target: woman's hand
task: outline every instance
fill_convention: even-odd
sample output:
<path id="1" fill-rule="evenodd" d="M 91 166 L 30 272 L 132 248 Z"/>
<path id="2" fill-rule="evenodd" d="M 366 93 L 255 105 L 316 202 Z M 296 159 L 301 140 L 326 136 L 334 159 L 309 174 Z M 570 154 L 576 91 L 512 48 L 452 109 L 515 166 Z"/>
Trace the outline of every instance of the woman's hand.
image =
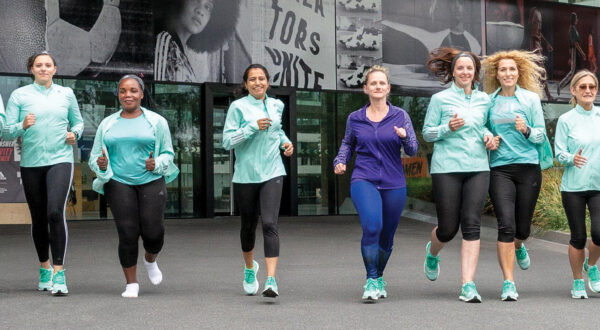
<path id="1" fill-rule="evenodd" d="M 286 142 L 282 145 L 282 147 L 284 150 L 284 155 L 288 157 L 292 156 L 294 149 L 292 143 Z"/>
<path id="2" fill-rule="evenodd" d="M 146 170 L 151 172 L 154 171 L 155 167 L 155 160 L 153 157 L 153 152 L 150 152 L 149 158 L 145 160 L 145 164 Z"/>
<path id="3" fill-rule="evenodd" d="M 453 117 L 450 120 L 448 125 L 449 125 L 450 130 L 454 132 L 455 131 L 462 127 L 465 124 L 464 119 L 460 118 L 458 118 L 458 113 L 455 113 Z"/>
<path id="4" fill-rule="evenodd" d="M 340 163 L 335 166 L 334 171 L 335 174 L 340 175 L 344 174 L 346 170 L 346 165 L 341 163 Z"/>
<path id="5" fill-rule="evenodd" d="M 406 138 L 407 135 L 406 130 L 402 127 L 398 128 L 397 126 L 394 126 L 395 133 L 396 133 L 398 137 L 402 138 Z"/>
<path id="6" fill-rule="evenodd" d="M 108 159 L 105 154 L 105 152 L 103 148 L 102 150 L 102 156 L 97 158 L 97 164 L 100 169 L 100 170 L 104 171 L 107 169 Z"/>
<path id="7" fill-rule="evenodd" d="M 489 150 L 496 150 L 498 147 L 499 141 L 499 137 L 497 140 L 497 138 L 490 135 L 485 135 L 483 139 L 483 141 L 485 144 L 485 148 Z"/>
<path id="8" fill-rule="evenodd" d="M 74 145 L 76 143 L 77 139 L 75 133 L 71 132 L 67 132 L 66 139 L 66 143 L 70 145 Z"/>
<path id="9" fill-rule="evenodd" d="M 271 119 L 267 118 L 264 118 L 257 120 L 257 122 L 259 130 L 267 130 L 271 125 Z"/>
<path id="10" fill-rule="evenodd" d="M 527 127 L 526 123 L 524 119 L 517 115 L 516 114 L 515 125 L 516 130 L 517 130 L 523 134 L 526 134 L 527 132 Z"/>
<path id="11" fill-rule="evenodd" d="M 587 158 L 583 156 L 582 155 L 582 149 L 580 149 L 578 153 L 574 156 L 573 161 L 575 167 L 580 168 L 582 167 L 586 164 L 587 160 Z"/>
<path id="12" fill-rule="evenodd" d="M 35 123 L 36 118 L 34 114 L 30 112 L 30 113 L 27 114 L 23 122 L 23 129 L 26 130 L 30 127 L 34 125 Z"/>

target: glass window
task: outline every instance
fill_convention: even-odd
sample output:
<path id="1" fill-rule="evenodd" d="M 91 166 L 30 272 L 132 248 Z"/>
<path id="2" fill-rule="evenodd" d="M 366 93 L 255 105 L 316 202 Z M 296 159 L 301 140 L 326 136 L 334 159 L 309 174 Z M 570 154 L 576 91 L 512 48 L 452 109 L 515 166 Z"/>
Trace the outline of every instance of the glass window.
<path id="1" fill-rule="evenodd" d="M 396 106 L 400 107 L 407 111 L 411 119 L 419 144 L 417 155 L 410 157 L 403 155 L 403 167 L 407 183 L 407 197 L 423 200 L 429 202 L 433 202 L 431 178 L 429 172 L 429 164 L 433 151 L 433 143 L 428 143 L 423 140 L 422 132 L 423 124 L 430 98 L 425 97 L 403 96 L 391 95 L 390 102 Z"/>
<path id="2" fill-rule="evenodd" d="M 103 119 L 119 109 L 118 100 L 116 94 L 117 84 L 112 81 L 100 81 L 65 79 L 54 79 L 55 83 L 63 86 L 72 88 L 77 99 L 84 122 L 84 132 L 78 142 L 75 151 L 73 180 L 75 199 L 70 199 L 67 205 L 67 216 L 68 220 L 97 219 L 104 217 L 113 218 L 107 211 L 107 206 L 104 198 L 92 190 L 92 183 L 95 176 L 88 165 L 89 158 L 98 126 Z"/>
<path id="3" fill-rule="evenodd" d="M 180 168 L 180 174 L 176 179 L 167 185 L 168 197 L 166 216 L 176 217 L 181 216 L 194 216 L 193 194 L 194 172 L 200 175 L 202 169 L 200 159 L 201 152 L 200 117 L 201 92 L 199 86 L 193 86 L 169 84 L 155 84 L 153 96 L 158 108 L 158 112 L 167 119 L 172 137 L 175 154 L 174 162 Z"/>
<path id="4" fill-rule="evenodd" d="M 348 116 L 353 112 L 363 107 L 368 101 L 368 97 L 362 93 L 338 93 L 337 96 L 336 139 L 335 151 L 333 157 L 335 158 L 344 135 Z M 350 197 L 350 180 L 355 158 L 355 155 L 347 166 L 346 173 L 343 175 L 336 175 L 336 185 L 337 195 L 336 206 L 338 209 L 338 214 L 357 214 Z"/>
<path id="5" fill-rule="evenodd" d="M 333 128 L 335 111 L 335 100 L 334 93 L 302 91 L 297 91 L 296 96 L 297 130 L 297 144 L 296 149 L 297 155 L 298 215 L 319 215 L 335 213 L 335 208 L 329 206 L 334 200 L 334 191 L 330 188 L 333 177 L 332 163 L 335 149 L 335 137 Z"/>

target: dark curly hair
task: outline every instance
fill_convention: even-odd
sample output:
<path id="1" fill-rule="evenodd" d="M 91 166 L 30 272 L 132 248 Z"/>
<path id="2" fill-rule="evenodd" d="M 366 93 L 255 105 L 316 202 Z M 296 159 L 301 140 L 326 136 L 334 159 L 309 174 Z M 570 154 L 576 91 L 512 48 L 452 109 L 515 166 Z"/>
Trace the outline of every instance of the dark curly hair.
<path id="1" fill-rule="evenodd" d="M 190 36 L 187 42 L 187 46 L 197 52 L 212 52 L 222 47 L 224 43 L 234 32 L 238 21 L 240 8 L 240 0 L 215 0 L 213 3 L 213 8 L 208 22 L 206 26 L 200 33 Z M 153 12 L 155 19 L 155 34 L 163 31 L 167 31 L 171 32 L 166 25 L 167 18 L 177 14 L 183 7 L 184 0 L 172 0 L 166 1 L 153 1 Z M 217 36 L 223 36 L 223 38 L 215 37 Z"/>

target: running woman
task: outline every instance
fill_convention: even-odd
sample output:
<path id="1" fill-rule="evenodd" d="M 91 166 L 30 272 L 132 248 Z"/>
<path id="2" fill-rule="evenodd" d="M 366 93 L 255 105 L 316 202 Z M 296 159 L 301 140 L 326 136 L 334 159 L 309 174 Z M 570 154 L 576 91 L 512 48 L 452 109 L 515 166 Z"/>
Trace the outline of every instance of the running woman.
<path id="1" fill-rule="evenodd" d="M 568 253 L 574 279 L 571 292 L 572 298 L 581 299 L 588 298 L 582 272 L 588 273 L 588 287 L 595 293 L 600 293 L 600 274 L 597 263 L 600 255 L 600 135 L 598 131 L 600 124 L 600 109 L 593 104 L 598 90 L 598 78 L 588 70 L 582 70 L 575 74 L 570 85 L 570 89 L 573 96 L 570 103 L 575 107 L 559 117 L 556 130 L 555 141 L 555 149 L 556 159 L 565 166 L 560 188 L 562 197 L 562 201 L 569 225 L 571 235 Z M 591 241 L 588 246 L 588 258 L 585 257 L 585 246 L 587 241 L 586 226 L 586 204 L 591 218 Z"/>
<path id="2" fill-rule="evenodd" d="M 32 84 L 19 88 L 12 92 L 6 107 L 6 122 L 3 131 L 4 138 L 13 139 L 20 137 L 22 141 L 21 174 L 25 195 L 31 214 L 31 232 L 40 263 L 38 290 L 46 291 L 50 289 L 53 295 L 68 295 L 64 267 L 68 238 L 68 230 L 66 220 L 66 203 L 73 177 L 73 146 L 82 134 L 84 126 L 76 98 L 71 88 L 55 85 L 52 79 L 57 70 L 56 62 L 50 54 L 44 51 L 33 55 L 27 61 L 27 70 L 33 74 L 35 80 Z M 52 254 L 52 265 L 49 256 L 49 246 Z"/>
<path id="3" fill-rule="evenodd" d="M 136 75 L 124 75 L 118 83 L 118 98 L 122 109 L 104 119 L 100 124 L 97 130 L 89 161 L 90 168 L 95 172 L 97 177 L 93 183 L 93 189 L 99 193 L 104 194 L 114 216 L 119 238 L 119 258 L 126 280 L 126 287 L 121 296 L 128 298 L 136 298 L 140 290 L 137 278 L 138 240 L 141 235 L 145 251 L 144 264 L 152 284 L 157 285 L 161 283 L 163 277 L 156 260 L 164 241 L 164 214 L 167 198 L 166 183 L 171 182 L 180 172 L 173 162 L 174 154 L 168 123 L 162 116 L 141 106 L 141 102 L 144 97 L 144 82 Z"/>
<path id="4" fill-rule="evenodd" d="M 363 231 L 361 242 L 361 250 L 366 272 L 366 282 L 362 299 L 372 301 L 387 297 L 386 284 L 383 278 L 383 273 L 392 251 L 393 238 L 401 217 L 406 198 L 406 182 L 401 158 L 403 149 L 408 156 L 416 155 L 418 142 L 408 113 L 403 109 L 393 106 L 387 99 L 390 89 L 388 69 L 375 65 L 367 71 L 363 90 L 369 97 L 369 103 L 349 115 L 346 126 L 345 135 L 337 156 L 334 160 L 334 173 L 340 176 L 346 172 L 346 166 L 356 151 L 357 157 L 352 173 L 351 186 L 351 198 L 358 213 Z"/>
<path id="5" fill-rule="evenodd" d="M 228 110 L 223 132 L 223 147 L 227 150 L 235 149 L 235 165 L 233 178 L 235 199 L 241 216 L 241 229 L 240 234 L 243 259 L 245 263 L 243 289 L 248 296 L 258 293 L 259 287 L 256 275 L 260 266 L 254 259 L 255 232 L 257 227 L 259 211 L 261 215 L 267 277 L 262 296 L 274 298 L 278 296 L 278 288 L 275 277 L 279 254 L 278 217 L 283 184 L 283 177 L 286 173 L 280 154 L 280 148 L 287 157 L 292 156 L 294 150 L 293 145 L 282 129 L 281 123 L 284 104 L 279 100 L 267 96 L 269 85 L 269 74 L 266 68 L 259 64 L 251 64 L 243 74 L 243 90 L 250 94 L 233 102 Z"/>
<path id="6" fill-rule="evenodd" d="M 481 302 L 474 280 L 479 255 L 481 214 L 486 200 L 489 183 L 489 167 L 487 149 L 494 150 L 497 146 L 497 141 L 485 126 L 488 120 L 488 111 L 490 100 L 487 94 L 476 89 L 475 83 L 478 79 L 481 65 L 477 56 L 470 52 L 464 52 L 451 48 L 442 48 L 432 51 L 427 64 L 431 71 L 444 83 L 450 83 L 450 87 L 432 96 L 424 121 L 423 136 L 425 141 L 435 143 L 431 164 L 432 185 L 438 221 L 438 225 L 431 232 L 431 241 L 427 243 L 424 269 L 426 277 L 433 282 L 438 278 L 440 270 L 439 261 L 439 253 L 446 243 L 453 239 L 460 227 L 462 234 L 461 264 L 462 286 L 459 299 L 468 302 Z"/>
<path id="7" fill-rule="evenodd" d="M 514 269 L 515 257 L 520 268 L 524 270 L 530 267 L 530 259 L 523 241 L 529 237 L 532 218 L 542 182 L 541 167 L 546 168 L 552 166 L 553 161 L 551 147 L 547 139 L 544 118 L 540 98 L 542 94 L 545 69 L 537 64 L 543 62 L 543 57 L 533 52 L 515 50 L 496 53 L 483 60 L 484 82 L 484 90 L 490 94 L 491 104 L 488 124 L 493 134 L 502 138 L 497 150 L 490 152 L 490 185 L 489 192 L 497 218 L 498 226 L 497 246 L 499 263 L 503 273 L 504 279 L 501 296 L 502 301 L 517 301 L 518 295 L 514 281 Z M 550 152 L 546 154 L 546 162 L 540 162 L 540 157 L 545 154 L 537 150 L 545 147 Z"/>

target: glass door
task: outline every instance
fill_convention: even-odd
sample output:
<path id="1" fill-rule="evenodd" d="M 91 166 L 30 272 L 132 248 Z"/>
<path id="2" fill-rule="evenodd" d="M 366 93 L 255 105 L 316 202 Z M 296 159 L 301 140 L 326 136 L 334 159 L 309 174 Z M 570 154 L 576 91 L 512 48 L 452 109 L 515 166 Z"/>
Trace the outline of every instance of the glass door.
<path id="1" fill-rule="evenodd" d="M 233 150 L 225 150 L 222 145 L 223 137 L 223 130 L 228 107 L 232 100 L 232 96 L 214 96 L 213 121 L 213 145 L 214 195 L 214 214 L 230 215 L 234 215 L 234 202 L 232 181 L 233 169 L 233 163 L 234 155 Z"/>

